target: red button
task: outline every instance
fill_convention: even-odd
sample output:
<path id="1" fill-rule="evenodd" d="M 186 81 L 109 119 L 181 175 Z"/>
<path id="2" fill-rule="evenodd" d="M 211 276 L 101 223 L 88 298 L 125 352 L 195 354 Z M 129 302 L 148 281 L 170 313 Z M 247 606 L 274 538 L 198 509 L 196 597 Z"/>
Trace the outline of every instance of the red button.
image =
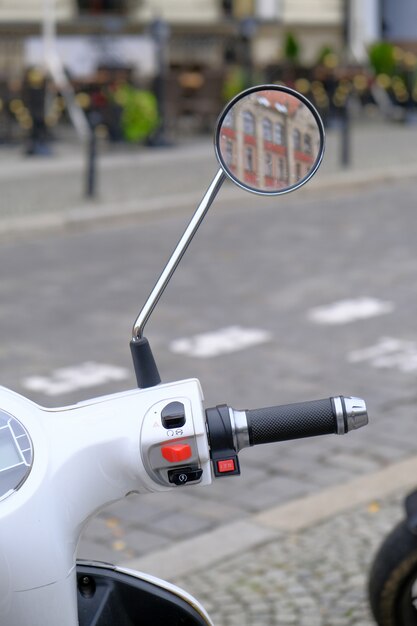
<path id="1" fill-rule="evenodd" d="M 217 462 L 217 466 L 218 472 L 222 473 L 231 472 L 235 471 L 235 463 L 234 459 L 229 459 L 225 460 L 220 460 Z"/>
<path id="2" fill-rule="evenodd" d="M 192 455 L 192 450 L 189 444 L 171 444 L 170 445 L 166 445 L 161 448 L 161 452 L 163 457 L 168 461 L 172 463 L 177 463 L 189 459 Z"/>

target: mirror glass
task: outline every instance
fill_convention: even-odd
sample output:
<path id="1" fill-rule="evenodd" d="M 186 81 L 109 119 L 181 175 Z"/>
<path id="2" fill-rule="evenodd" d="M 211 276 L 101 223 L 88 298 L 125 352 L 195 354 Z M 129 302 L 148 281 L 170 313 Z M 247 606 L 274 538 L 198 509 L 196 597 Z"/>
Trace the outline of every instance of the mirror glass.
<path id="1" fill-rule="evenodd" d="M 241 93 L 229 103 L 219 118 L 215 139 L 216 154 L 223 170 L 238 185 L 252 192 L 269 195 L 278 195 L 295 189 L 307 182 L 319 167 L 324 151 L 324 133 L 322 121 L 314 106 L 302 95 L 291 89 L 283 86 L 268 85 L 253 88 Z"/>

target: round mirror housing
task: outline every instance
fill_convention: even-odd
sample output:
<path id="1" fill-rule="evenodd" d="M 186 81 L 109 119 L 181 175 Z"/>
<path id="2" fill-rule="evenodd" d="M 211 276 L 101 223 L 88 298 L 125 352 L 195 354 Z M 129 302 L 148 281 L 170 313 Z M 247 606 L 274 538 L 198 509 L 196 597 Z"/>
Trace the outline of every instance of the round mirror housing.
<path id="1" fill-rule="evenodd" d="M 264 85 L 251 88 L 239 94 L 225 107 L 218 120 L 215 136 L 215 149 L 218 160 L 225 174 L 241 188 L 262 195 L 279 195 L 295 190 L 307 182 L 317 170 L 322 160 L 324 152 L 324 129 L 322 121 L 317 111 L 310 101 L 294 90 L 282 85 Z"/>

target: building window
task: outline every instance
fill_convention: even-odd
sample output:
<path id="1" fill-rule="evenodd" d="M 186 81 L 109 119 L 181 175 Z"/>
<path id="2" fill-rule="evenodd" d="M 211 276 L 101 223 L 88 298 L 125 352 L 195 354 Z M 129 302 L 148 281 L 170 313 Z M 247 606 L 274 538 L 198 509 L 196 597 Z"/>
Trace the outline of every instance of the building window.
<path id="1" fill-rule="evenodd" d="M 127 0 L 77 0 L 78 8 L 80 13 L 89 14 L 105 14 L 107 13 L 122 14 L 126 13 L 127 9 Z"/>
<path id="2" fill-rule="evenodd" d="M 245 170 L 250 172 L 254 172 L 254 168 L 253 149 L 250 147 L 246 147 L 245 152 Z"/>
<path id="3" fill-rule="evenodd" d="M 264 118 L 263 121 L 263 137 L 265 141 L 273 142 L 272 141 L 272 123 L 268 118 Z"/>
<path id="4" fill-rule="evenodd" d="M 305 134 L 304 137 L 304 149 L 305 153 L 310 154 L 312 153 L 312 142 L 311 137 L 309 134 Z"/>
<path id="5" fill-rule="evenodd" d="M 274 127 L 274 140 L 275 144 L 280 145 L 285 145 L 284 126 L 280 123 L 276 123 Z"/>
<path id="6" fill-rule="evenodd" d="M 285 164 L 284 159 L 280 158 L 278 163 L 279 173 L 279 179 L 281 180 L 285 180 L 286 178 Z"/>
<path id="7" fill-rule="evenodd" d="M 233 128 L 234 126 L 234 115 L 232 111 L 229 111 L 225 117 L 223 121 L 223 126 L 227 127 L 228 128 Z"/>
<path id="8" fill-rule="evenodd" d="M 301 134 L 299 130 L 298 129 L 294 129 L 293 133 L 294 149 L 298 151 L 302 150 L 301 149 Z"/>
<path id="9" fill-rule="evenodd" d="M 244 132 L 246 135 L 250 135 L 254 136 L 255 134 L 255 119 L 253 114 L 249 111 L 244 111 L 243 114 L 243 120 Z"/>
<path id="10" fill-rule="evenodd" d="M 273 177 L 273 170 L 272 157 L 271 153 L 265 153 L 265 175 L 269 177 Z"/>
<path id="11" fill-rule="evenodd" d="M 230 139 L 226 141 L 225 150 L 225 161 L 227 166 L 230 167 L 233 165 L 233 143 Z"/>

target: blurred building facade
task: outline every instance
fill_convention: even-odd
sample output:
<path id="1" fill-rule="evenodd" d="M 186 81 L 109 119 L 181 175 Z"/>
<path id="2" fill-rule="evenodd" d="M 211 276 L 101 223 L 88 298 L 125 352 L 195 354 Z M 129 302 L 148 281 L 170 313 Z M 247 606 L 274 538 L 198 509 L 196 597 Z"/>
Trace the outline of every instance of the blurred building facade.
<path id="1" fill-rule="evenodd" d="M 339 52 L 343 47 L 348 29 L 358 56 L 370 39 L 380 36 L 380 0 L 2 0 L 0 7 L 0 73 L 12 62 L 16 68 L 23 63 L 23 42 L 25 37 L 40 34 L 45 11 L 54 14 L 60 35 L 88 35 L 106 33 L 112 36 L 146 33 L 154 18 L 161 18 L 170 24 L 170 37 L 169 60 L 174 65 L 191 63 L 218 66 L 235 55 L 237 42 L 242 41 L 251 47 L 251 58 L 256 67 L 276 62 L 282 57 L 284 34 L 290 31 L 302 44 L 299 52 L 301 61 L 311 65 L 324 45 Z M 385 0 L 386 10 L 390 11 L 389 1 Z M 400 0 L 403 4 L 411 0 Z"/>
<path id="2" fill-rule="evenodd" d="M 220 151 L 227 167 L 237 179 L 256 189 L 265 189 L 278 190 L 295 184 L 309 174 L 319 151 L 320 138 L 316 121 L 310 111 L 298 100 L 285 93 L 269 90 L 264 92 L 257 92 L 246 98 L 241 106 L 237 103 L 224 119 L 220 134 Z"/>
<path id="3" fill-rule="evenodd" d="M 11 55 L 18 59 L 21 40 L 25 35 L 39 33 L 45 11 L 53 11 L 61 34 L 86 34 L 107 32 L 113 35 L 125 33 L 140 33 L 146 30 L 150 22 L 156 18 L 162 18 L 171 25 L 170 59 L 175 63 L 189 62 L 191 58 L 197 63 L 215 64 L 223 62 L 225 45 L 231 47 L 235 38 L 251 39 L 253 60 L 256 65 L 274 62 L 282 56 L 283 35 L 290 30 L 302 44 L 299 56 L 303 62 L 312 63 L 322 47 L 327 46 L 339 51 L 344 47 L 347 39 L 354 55 L 359 61 L 368 43 L 382 37 L 396 41 L 415 41 L 417 37 L 417 9 L 415 0 L 2 0 L 0 7 L 0 28 L 1 40 L 0 71 Z"/>
<path id="4" fill-rule="evenodd" d="M 175 131 L 179 119 L 185 129 L 209 130 L 225 102 L 242 89 L 254 83 L 280 81 L 312 92 L 309 96 L 329 119 L 344 106 L 349 90 L 345 83 L 363 66 L 368 67 L 368 51 L 370 44 L 383 38 L 417 49 L 417 11 L 414 0 L 0 0 L 0 116 L 9 134 L 10 121 L 28 125 L 33 122 L 33 114 L 21 102 L 25 77 L 30 66 L 43 66 L 59 93 L 61 79 L 65 74 L 80 97 L 81 107 L 100 110 L 101 119 L 107 122 L 109 136 L 118 137 L 121 131 L 112 122 L 130 107 L 137 108 L 134 92 L 120 87 L 152 92 L 158 104 L 160 118 Z M 368 97 L 368 78 L 359 76 L 354 82 L 364 103 Z M 403 104 L 406 95 L 408 76 L 391 85 Z M 281 173 L 279 164 L 265 156 L 264 168 L 273 168 L 275 180 Z M 417 86 L 409 89 L 417 103 Z M 324 52 L 327 59 L 336 60 L 333 65 L 324 62 Z"/>

